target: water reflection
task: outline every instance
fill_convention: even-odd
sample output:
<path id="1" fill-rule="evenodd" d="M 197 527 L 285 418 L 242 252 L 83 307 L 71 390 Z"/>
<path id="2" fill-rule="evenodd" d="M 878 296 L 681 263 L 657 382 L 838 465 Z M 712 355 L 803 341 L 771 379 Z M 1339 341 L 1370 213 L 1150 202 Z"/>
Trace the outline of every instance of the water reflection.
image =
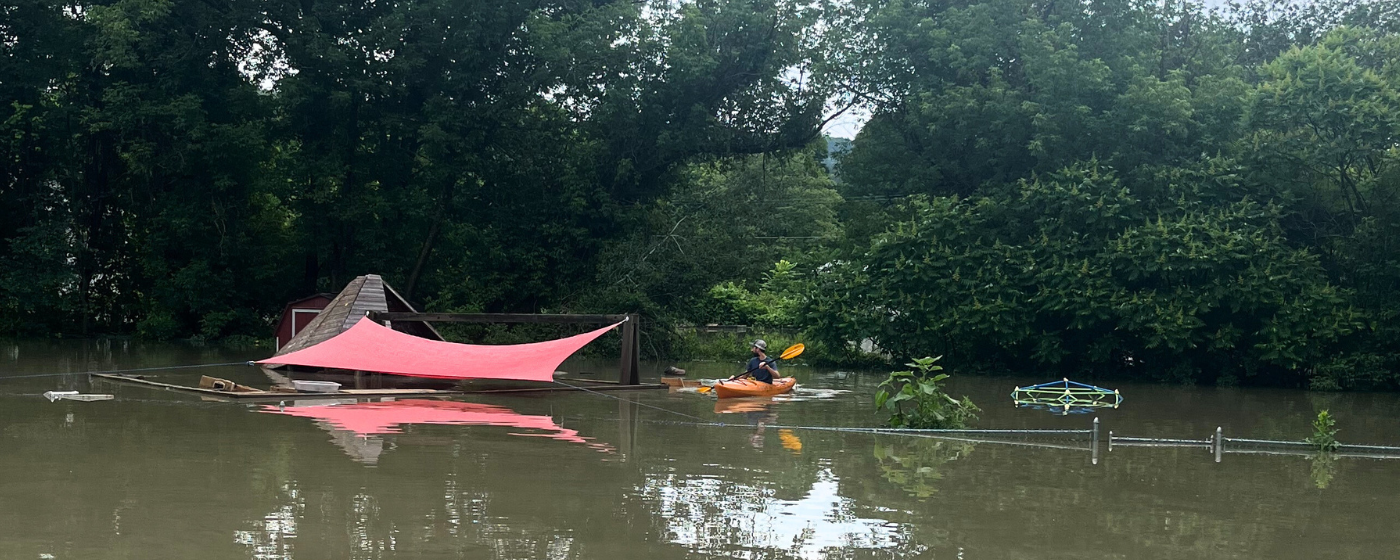
<path id="1" fill-rule="evenodd" d="M 641 493 L 653 499 L 667 539 L 701 553 L 721 553 L 730 558 L 762 558 L 771 557 L 816 558 L 845 557 L 846 552 L 861 549 L 899 551 L 901 556 L 922 553 L 921 547 L 912 544 L 903 526 L 884 519 L 861 517 L 853 511 L 853 500 L 841 496 L 839 480 L 830 468 L 822 468 L 803 497 L 792 500 L 777 499 L 772 488 L 760 483 L 731 482 L 709 477 L 692 478 L 664 477 L 649 479 Z"/>
<path id="2" fill-rule="evenodd" d="M 514 436 L 540 437 L 581 444 L 602 452 L 613 452 L 613 447 L 580 435 L 578 431 L 559 426 L 550 416 L 520 414 L 508 408 L 490 404 L 416 399 L 375 402 L 361 402 L 313 401 L 288 407 L 281 405 L 264 405 L 259 412 L 316 419 L 316 425 L 331 432 L 333 442 L 355 460 L 370 464 L 376 463 L 385 448 L 383 439 L 370 436 L 402 433 L 402 425 L 413 424 L 496 426 L 535 430 L 528 433 L 509 433 Z"/>
<path id="3" fill-rule="evenodd" d="M 305 503 L 295 486 L 288 484 L 282 486 L 281 492 L 286 502 L 267 514 L 260 520 L 250 523 L 255 527 L 247 530 L 234 531 L 234 542 L 247 547 L 250 557 L 254 560 L 288 560 L 292 558 L 293 544 L 297 531 L 297 520 L 304 513 Z"/>
<path id="4" fill-rule="evenodd" d="M 713 411 L 717 414 L 744 414 L 747 418 L 756 421 L 773 413 L 772 409 L 775 403 L 772 397 L 749 397 L 745 398 L 738 398 L 716 399 Z"/>
<path id="5" fill-rule="evenodd" d="M 1086 438 L 997 440 L 988 434 L 970 443 L 814 430 L 783 431 L 789 426 L 879 426 L 870 404 L 872 388 L 882 377 L 799 372 L 799 393 L 770 401 L 719 403 L 694 394 L 659 391 L 618 392 L 616 400 L 584 393 L 483 397 L 489 414 L 534 415 L 548 423 L 465 427 L 437 410 L 358 425 L 297 412 L 309 403 L 287 402 L 293 414 L 249 414 L 248 404 L 201 403 L 196 397 L 112 383 L 102 386 L 118 398 L 103 403 L 50 402 L 38 395 L 55 388 L 92 392 L 85 376 L 7 380 L 0 388 L 0 471 L 21 474 L 0 480 L 0 558 L 406 559 L 410 558 L 559 559 L 819 558 L 986 558 L 1108 560 L 1151 558 L 1221 560 L 1389 559 L 1400 544 L 1393 527 L 1400 461 L 1337 453 L 1327 457 L 1232 445 L 1218 463 L 1208 448 L 1118 448 L 1094 465 Z M 1334 410 L 1349 441 L 1374 444 L 1400 443 L 1400 396 L 1389 394 L 1312 395 L 1295 391 L 1125 386 L 1134 395 L 1131 406 L 1101 412 L 1106 430 L 1143 437 L 1206 437 L 1222 425 L 1224 433 L 1249 438 L 1301 439 L 1321 404 Z M 105 369 L 174 363 L 229 362 L 240 357 L 187 349 L 158 354 L 140 348 L 64 341 L 20 345 L 17 360 L 0 341 L 0 376 L 65 371 L 89 364 Z M 1085 429 L 1090 420 L 1018 409 L 1005 402 L 1006 390 L 1019 381 L 957 376 L 949 391 L 991 404 L 978 427 Z M 600 456 L 577 441 L 557 442 L 564 426 L 618 446 L 615 455 Z M 243 383 L 265 383 L 256 368 L 232 367 L 207 373 Z M 669 409 L 729 426 L 704 426 L 651 408 Z M 852 391 L 804 401 L 808 388 Z M 186 384 L 188 374 L 174 373 L 157 379 Z M 411 420 L 442 421 L 454 426 L 415 426 Z M 346 453 L 377 466 L 371 469 L 346 459 Z M 348 401 L 325 409 L 369 405 Z"/>
<path id="6" fill-rule="evenodd" d="M 1335 475 L 1336 467 L 1336 458 L 1333 454 L 1326 452 L 1319 452 L 1309 458 L 1311 466 L 1310 473 L 1310 478 L 1315 486 L 1320 489 L 1327 489 Z"/>
<path id="7" fill-rule="evenodd" d="M 928 439 L 902 438 L 898 439 L 876 439 L 873 452 L 881 470 L 882 478 L 911 496 L 921 499 L 929 498 L 937 492 L 937 484 L 943 477 L 942 470 L 945 464 L 968 456 L 976 446 L 972 442 Z"/>
<path id="8" fill-rule="evenodd" d="M 755 428 L 749 439 L 750 446 L 756 449 L 764 448 L 766 427 L 776 423 L 778 418 L 773 397 L 749 397 L 745 398 L 737 398 L 717 399 L 714 409 L 715 414 L 737 414 L 747 423 Z M 796 436 L 789 430 L 783 430 L 786 434 L 784 446 L 789 448 L 790 443 Z M 796 447 L 800 451 L 800 441 Z"/>

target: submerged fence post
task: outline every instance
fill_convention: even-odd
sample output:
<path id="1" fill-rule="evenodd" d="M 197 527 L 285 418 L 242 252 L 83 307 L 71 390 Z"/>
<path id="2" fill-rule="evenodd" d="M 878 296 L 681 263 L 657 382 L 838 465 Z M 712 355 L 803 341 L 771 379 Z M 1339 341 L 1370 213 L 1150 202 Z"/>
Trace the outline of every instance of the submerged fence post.
<path id="1" fill-rule="evenodd" d="M 1214 440 L 1214 459 L 1216 463 L 1222 462 L 1223 448 L 1223 427 L 1217 427 Z"/>

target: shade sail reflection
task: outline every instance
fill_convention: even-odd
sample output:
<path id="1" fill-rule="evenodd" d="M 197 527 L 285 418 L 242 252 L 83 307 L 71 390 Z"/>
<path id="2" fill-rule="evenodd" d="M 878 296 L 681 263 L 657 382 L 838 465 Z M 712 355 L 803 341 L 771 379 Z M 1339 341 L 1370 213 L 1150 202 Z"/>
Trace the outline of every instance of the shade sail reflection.
<path id="1" fill-rule="evenodd" d="M 264 406 L 260 412 L 310 418 L 323 422 L 337 429 L 348 431 L 360 436 L 402 433 L 401 426 L 411 424 L 459 425 L 466 426 L 495 426 L 534 430 L 529 433 L 510 433 L 517 436 L 542 437 L 585 445 L 598 451 L 611 451 L 612 447 L 580 435 L 577 431 L 561 427 L 549 416 L 520 414 L 508 408 L 490 404 L 414 399 L 382 402 L 370 402 L 324 406 L 296 406 L 290 407 Z"/>

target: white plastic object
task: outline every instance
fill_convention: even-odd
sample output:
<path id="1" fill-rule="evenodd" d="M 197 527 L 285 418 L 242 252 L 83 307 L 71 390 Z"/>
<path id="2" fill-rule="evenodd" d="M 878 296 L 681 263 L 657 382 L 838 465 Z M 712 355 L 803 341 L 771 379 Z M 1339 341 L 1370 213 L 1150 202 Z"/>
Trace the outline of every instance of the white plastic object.
<path id="1" fill-rule="evenodd" d="M 48 391 L 42 395 L 52 402 L 59 400 L 68 400 L 86 402 L 109 400 L 114 399 L 114 395 L 108 394 L 82 394 L 77 391 Z"/>
<path id="2" fill-rule="evenodd" d="M 315 393 L 335 393 L 340 391 L 340 384 L 335 382 L 319 381 L 293 380 L 292 385 L 297 391 Z"/>

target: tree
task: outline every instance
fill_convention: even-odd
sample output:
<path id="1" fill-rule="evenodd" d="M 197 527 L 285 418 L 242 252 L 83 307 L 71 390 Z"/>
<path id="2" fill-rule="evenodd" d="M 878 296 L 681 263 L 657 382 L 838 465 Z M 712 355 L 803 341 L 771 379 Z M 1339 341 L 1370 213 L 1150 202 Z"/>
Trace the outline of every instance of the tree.
<path id="1" fill-rule="evenodd" d="M 969 3 L 902 1 L 857 3 L 869 28 L 860 44 L 867 56 L 880 60 L 861 79 L 874 100 L 874 116 L 842 163 L 847 195 L 971 195 L 987 184 L 1006 184 L 1093 157 L 1126 173 L 1145 163 L 1168 164 L 1215 152 L 1235 139 L 1240 105 L 1226 98 L 1247 93 L 1232 55 L 1233 32 L 1222 21 L 1199 7 L 1130 2 L 1044 3 L 1015 0 Z"/>
<path id="2" fill-rule="evenodd" d="M 1333 344 L 1365 328 L 1365 315 L 1347 305 L 1347 292 L 1330 283 L 1314 254 L 1287 246 L 1278 226 L 1278 209 L 1245 199 L 1219 205 L 1197 184 L 1163 181 L 1152 198 L 1137 196 L 1110 172 L 1084 165 L 982 196 L 913 199 L 914 218 L 877 237 L 865 252 L 849 255 L 821 277 L 810 304 L 811 332 L 833 345 L 869 338 L 896 357 L 943 354 L 960 363 L 1056 369 L 1070 375 L 1086 372 L 1181 379 L 1262 376 L 1275 382 L 1295 382 L 1326 361 Z"/>

